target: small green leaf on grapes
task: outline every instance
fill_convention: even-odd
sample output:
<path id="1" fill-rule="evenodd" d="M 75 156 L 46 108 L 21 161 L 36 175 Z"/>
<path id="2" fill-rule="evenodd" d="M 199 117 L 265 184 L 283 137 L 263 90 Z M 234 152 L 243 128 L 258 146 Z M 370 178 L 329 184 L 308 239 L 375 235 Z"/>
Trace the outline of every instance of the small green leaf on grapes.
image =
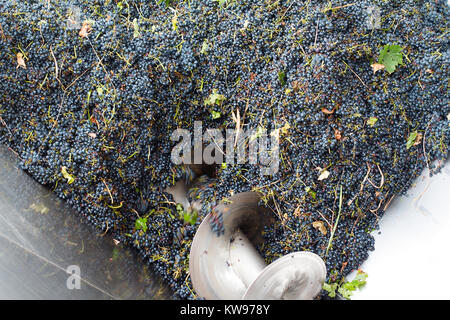
<path id="1" fill-rule="evenodd" d="M 280 70 L 278 73 L 278 78 L 280 82 L 280 83 L 283 87 L 286 83 L 286 75 L 284 71 Z"/>
<path id="2" fill-rule="evenodd" d="M 205 105 L 218 105 L 224 101 L 225 100 L 225 96 L 217 93 L 218 90 L 217 89 L 213 89 L 213 91 L 209 96 L 204 102 Z"/>
<path id="3" fill-rule="evenodd" d="M 371 117 L 367 120 L 367 124 L 371 126 L 374 126 L 375 124 L 378 120 L 379 119 L 375 117 Z"/>
<path id="4" fill-rule="evenodd" d="M 336 295 L 336 290 L 338 285 L 337 283 L 327 284 L 329 283 L 324 283 L 322 288 L 327 292 L 329 297 L 334 298 Z"/>
<path id="5" fill-rule="evenodd" d="M 402 49 L 402 47 L 398 45 L 385 45 L 383 49 L 381 51 L 379 56 L 378 63 L 384 65 L 386 71 L 388 71 L 390 75 L 391 74 L 395 71 L 397 66 L 399 65 L 403 65 L 403 54 L 401 53 Z"/>
<path id="6" fill-rule="evenodd" d="M 143 230 L 145 233 L 147 230 L 147 218 L 143 217 L 144 218 L 138 218 L 135 223 L 135 228 L 138 230 Z"/>
<path id="7" fill-rule="evenodd" d="M 418 133 L 417 131 L 412 131 L 414 132 L 411 132 L 408 138 L 406 146 L 407 150 L 411 148 L 414 144 L 416 140 Z"/>
<path id="8" fill-rule="evenodd" d="M 221 113 L 213 110 L 211 110 L 211 113 L 212 119 L 217 119 L 221 117 Z"/>

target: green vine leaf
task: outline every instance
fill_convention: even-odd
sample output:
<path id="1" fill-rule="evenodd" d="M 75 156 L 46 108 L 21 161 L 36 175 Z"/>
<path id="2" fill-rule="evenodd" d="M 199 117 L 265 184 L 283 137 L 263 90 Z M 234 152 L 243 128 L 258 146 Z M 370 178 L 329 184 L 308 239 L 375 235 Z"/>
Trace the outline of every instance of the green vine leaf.
<path id="1" fill-rule="evenodd" d="M 350 296 L 352 296 L 354 291 L 361 288 L 366 284 L 367 275 L 368 274 L 359 269 L 355 277 L 352 281 L 344 283 L 343 285 L 339 287 L 338 292 L 345 298 L 350 300 Z"/>
<path id="2" fill-rule="evenodd" d="M 221 113 L 213 110 L 211 110 L 211 113 L 212 119 L 217 119 L 221 117 Z"/>
<path id="3" fill-rule="evenodd" d="M 225 96 L 217 93 L 217 89 L 213 89 L 213 91 L 210 95 L 204 102 L 205 105 L 210 105 L 212 106 L 218 104 L 216 105 L 220 105 L 225 99 Z"/>
<path id="4" fill-rule="evenodd" d="M 312 190 L 312 188 L 308 186 L 308 187 L 305 188 L 305 190 L 315 201 L 316 197 L 316 192 Z"/>
<path id="5" fill-rule="evenodd" d="M 385 70 L 389 72 L 389 74 L 391 74 L 395 71 L 397 66 L 399 65 L 403 65 L 403 54 L 401 53 L 402 49 L 402 47 L 398 45 L 385 45 L 383 49 L 381 50 L 378 61 L 380 65 L 381 64 L 385 66 Z"/>
<path id="6" fill-rule="evenodd" d="M 338 285 L 337 283 L 327 284 L 329 283 L 324 283 L 322 289 L 328 292 L 328 296 L 332 298 L 334 298 L 336 295 L 336 290 Z"/>
<path id="7" fill-rule="evenodd" d="M 417 131 L 412 131 L 414 132 L 411 132 L 408 138 L 406 146 L 407 150 L 411 148 L 414 144 L 416 140 L 418 133 Z"/>
<path id="8" fill-rule="evenodd" d="M 135 223 L 135 226 L 136 230 L 144 230 L 142 231 L 146 232 L 148 227 L 147 226 L 147 218 L 143 217 L 144 218 L 138 218 Z"/>
<path id="9" fill-rule="evenodd" d="M 282 70 L 281 69 L 278 73 L 278 78 L 281 85 L 284 86 L 286 85 L 286 73 Z"/>
<path id="10" fill-rule="evenodd" d="M 205 39 L 202 44 L 202 47 L 200 52 L 201 54 L 205 54 L 205 56 L 208 52 L 209 48 L 208 40 L 206 39 Z"/>
<path id="11" fill-rule="evenodd" d="M 344 298 L 349 300 L 355 291 L 365 286 L 367 277 L 368 277 L 367 273 L 363 272 L 362 270 L 358 270 L 357 273 L 352 281 L 348 281 L 340 284 L 336 283 L 323 283 L 322 289 L 327 292 L 329 297 L 334 298 L 336 295 L 336 290 Z"/>

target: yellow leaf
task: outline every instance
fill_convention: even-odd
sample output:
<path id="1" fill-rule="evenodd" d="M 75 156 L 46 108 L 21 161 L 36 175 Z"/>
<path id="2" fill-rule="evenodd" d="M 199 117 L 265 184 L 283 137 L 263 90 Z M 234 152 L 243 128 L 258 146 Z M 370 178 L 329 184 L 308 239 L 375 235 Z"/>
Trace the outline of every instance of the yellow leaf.
<path id="1" fill-rule="evenodd" d="M 284 134 L 286 134 L 290 131 L 288 130 L 292 127 L 289 125 L 290 124 L 286 122 L 284 126 L 281 128 L 281 132 Z"/>
<path id="2" fill-rule="evenodd" d="M 379 119 L 375 117 L 371 117 L 367 120 L 367 124 L 373 127 L 378 120 Z"/>
<path id="3" fill-rule="evenodd" d="M 274 130 L 269 134 L 277 139 L 281 138 L 280 137 L 280 133 L 284 135 L 288 134 L 291 127 L 289 124 L 289 123 L 286 122 L 284 126 L 280 128 L 278 128 Z"/>
<path id="4" fill-rule="evenodd" d="M 47 214 L 49 212 L 49 208 L 44 205 L 45 204 L 39 203 L 33 203 L 30 207 L 30 208 L 38 213 L 43 214 Z"/>
<path id="5" fill-rule="evenodd" d="M 176 31 L 178 27 L 177 25 L 178 21 L 177 19 L 177 15 L 175 14 L 172 19 L 172 27 L 174 31 Z"/>
<path id="6" fill-rule="evenodd" d="M 328 234 L 327 233 L 327 230 L 322 221 L 314 221 L 312 224 L 313 227 L 318 230 L 324 235 Z"/>
<path id="7" fill-rule="evenodd" d="M 74 182 L 75 178 L 67 172 L 67 167 L 63 166 L 62 165 L 61 172 L 64 178 L 68 180 L 67 183 L 70 184 Z"/>
<path id="8" fill-rule="evenodd" d="M 295 210 L 294 212 L 294 216 L 299 217 L 301 216 L 301 209 L 299 205 Z"/>

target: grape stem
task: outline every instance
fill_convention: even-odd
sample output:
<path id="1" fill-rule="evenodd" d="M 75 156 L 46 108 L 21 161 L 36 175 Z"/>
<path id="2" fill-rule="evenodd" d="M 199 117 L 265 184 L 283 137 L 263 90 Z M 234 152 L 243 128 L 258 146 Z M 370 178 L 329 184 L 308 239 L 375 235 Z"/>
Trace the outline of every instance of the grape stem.
<path id="1" fill-rule="evenodd" d="M 342 203 L 342 185 L 340 186 L 339 205 L 339 209 L 337 218 L 333 228 L 331 232 L 327 247 L 326 251 L 325 256 L 328 255 L 328 252 L 331 246 L 334 234 L 337 228 L 337 227 L 341 213 Z"/>

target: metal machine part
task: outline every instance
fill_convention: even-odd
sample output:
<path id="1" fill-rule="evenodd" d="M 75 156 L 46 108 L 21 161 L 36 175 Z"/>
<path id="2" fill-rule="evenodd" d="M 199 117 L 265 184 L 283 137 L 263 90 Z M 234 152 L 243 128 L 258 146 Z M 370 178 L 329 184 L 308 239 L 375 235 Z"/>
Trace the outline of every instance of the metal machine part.
<path id="1" fill-rule="evenodd" d="M 243 297 L 246 300 L 307 300 L 312 299 L 318 295 L 321 289 L 326 276 L 326 271 L 325 264 L 319 256 L 310 252 L 294 252 L 276 260 L 261 271 L 257 277 L 249 287 Z"/>
<path id="2" fill-rule="evenodd" d="M 199 227 L 192 243 L 190 255 L 190 274 L 193 286 L 198 295 L 206 299 L 312 299 L 318 295 L 326 276 L 325 264 L 319 256 L 310 252 L 295 252 L 278 259 L 267 266 L 255 247 L 262 241 L 261 232 L 264 226 L 270 223 L 271 217 L 265 208 L 258 206 L 260 198 L 256 192 L 245 192 L 230 197 L 230 203 L 223 203 L 217 206 L 203 221 Z M 224 232 L 219 236 L 213 232 L 210 225 L 211 215 L 218 212 L 222 213 Z"/>

